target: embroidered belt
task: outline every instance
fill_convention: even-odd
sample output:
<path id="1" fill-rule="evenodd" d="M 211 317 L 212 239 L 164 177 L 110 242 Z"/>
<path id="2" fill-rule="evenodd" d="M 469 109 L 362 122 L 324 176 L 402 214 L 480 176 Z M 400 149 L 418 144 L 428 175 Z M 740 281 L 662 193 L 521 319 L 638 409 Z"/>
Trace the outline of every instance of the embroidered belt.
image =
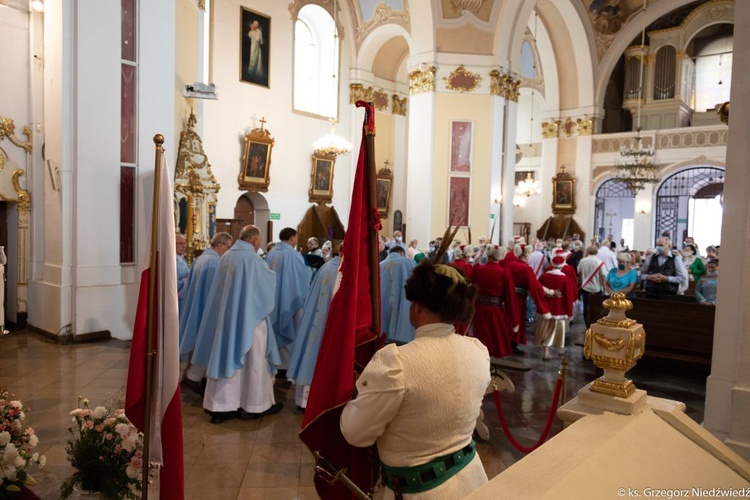
<path id="1" fill-rule="evenodd" d="M 484 306 L 492 306 L 503 307 L 504 302 L 502 298 L 491 295 L 477 295 L 477 304 L 480 304 Z"/>
<path id="2" fill-rule="evenodd" d="M 529 293 L 527 289 L 521 288 L 519 287 L 515 287 L 515 292 L 517 295 L 528 296 Z"/>
<path id="3" fill-rule="evenodd" d="M 382 475 L 385 484 L 398 495 L 403 494 L 412 494 L 427 491 L 440 485 L 458 473 L 473 459 L 476 452 L 474 439 L 470 444 L 463 448 L 447 455 L 440 457 L 421 465 L 410 467 L 392 467 L 380 462 Z"/>

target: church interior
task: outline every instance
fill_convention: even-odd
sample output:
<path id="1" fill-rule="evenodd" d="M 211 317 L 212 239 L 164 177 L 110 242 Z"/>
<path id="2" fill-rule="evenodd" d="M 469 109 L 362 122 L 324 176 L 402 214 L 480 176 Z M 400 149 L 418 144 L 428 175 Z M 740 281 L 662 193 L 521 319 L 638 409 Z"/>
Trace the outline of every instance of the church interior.
<path id="1" fill-rule="evenodd" d="M 740 457 L 750 460 L 750 318 L 745 314 L 750 288 L 746 251 L 750 241 L 747 158 L 750 153 L 750 128 L 741 120 L 728 121 L 730 100 L 739 118 L 750 108 L 749 87 L 740 70 L 750 58 L 750 34 L 733 28 L 750 20 L 750 3 L 736 0 L 125 0 L 0 0 L 0 37 L 4 50 L 0 106 L 0 240 L 5 252 L 4 329 L 0 329 L 0 385 L 40 410 L 28 415 L 47 451 L 49 482 L 64 478 L 66 425 L 80 390 L 90 399 L 105 399 L 124 387 L 141 271 L 149 264 L 147 242 L 154 177 L 154 137 L 161 133 L 174 184 L 175 224 L 187 240 L 189 261 L 201 253 L 218 230 L 237 234 L 247 223 L 261 227 L 264 248 L 286 226 L 323 240 L 343 241 L 362 132 L 363 112 L 353 104 L 362 99 L 375 104 L 377 203 L 384 236 L 399 230 L 423 249 L 448 226 L 460 226 L 456 239 L 473 244 L 482 236 L 499 245 L 516 236 L 546 240 L 578 234 L 583 242 L 611 237 L 633 250 L 646 251 L 665 233 L 678 245 L 692 236 L 704 256 L 707 245 L 721 247 L 722 276 L 714 315 L 687 305 L 666 315 L 665 327 L 709 321 L 696 336 L 670 336 L 671 343 L 706 342 L 700 346 L 678 346 L 679 354 L 638 367 L 633 379 L 658 398 L 686 402 L 688 416 Z M 313 498 L 309 456 L 295 436 L 301 421 L 286 387 L 275 387 L 286 410 L 254 422 L 209 426 L 193 394 L 184 390 L 186 473 L 189 498 Z M 544 424 L 557 369 L 530 348 L 523 360 L 531 370 L 510 374 L 518 393 L 507 409 L 512 429 L 531 444 Z M 491 479 L 524 457 L 504 437 L 488 397 L 484 405 L 492 437 L 478 448 Z M 580 316 L 568 339 L 571 360 L 568 399 L 600 373 L 581 357 L 584 329 Z"/>

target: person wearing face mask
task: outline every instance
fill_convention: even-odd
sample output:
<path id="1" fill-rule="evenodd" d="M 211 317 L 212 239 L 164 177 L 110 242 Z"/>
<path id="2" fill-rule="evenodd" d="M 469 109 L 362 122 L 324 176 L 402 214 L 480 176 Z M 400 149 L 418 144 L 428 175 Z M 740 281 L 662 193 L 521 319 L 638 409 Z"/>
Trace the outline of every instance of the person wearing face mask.
<path id="1" fill-rule="evenodd" d="M 604 287 L 605 291 L 609 294 L 616 293 L 624 293 L 629 300 L 635 298 L 634 290 L 637 284 L 637 276 L 635 271 L 630 268 L 631 258 L 630 254 L 626 252 L 622 252 L 617 255 L 617 268 L 609 271 L 605 280 Z"/>
<path id="2" fill-rule="evenodd" d="M 696 299 L 699 304 L 704 305 L 715 306 L 716 304 L 718 281 L 718 275 L 719 259 L 714 259 L 708 262 L 706 275 L 701 278 L 696 285 Z"/>
<path id="3" fill-rule="evenodd" d="M 672 255 L 671 250 L 671 242 L 670 237 L 660 236 L 656 244 L 655 253 L 647 258 L 644 263 L 640 279 L 645 283 L 646 296 L 650 298 L 661 298 L 677 295 L 680 285 L 685 286 L 688 280 L 686 268 L 681 257 Z"/>
<path id="4" fill-rule="evenodd" d="M 689 274 L 689 280 L 692 281 L 698 282 L 706 272 L 706 268 L 702 260 L 697 253 L 697 246 L 691 243 L 685 243 L 682 254 L 684 262 Z"/>

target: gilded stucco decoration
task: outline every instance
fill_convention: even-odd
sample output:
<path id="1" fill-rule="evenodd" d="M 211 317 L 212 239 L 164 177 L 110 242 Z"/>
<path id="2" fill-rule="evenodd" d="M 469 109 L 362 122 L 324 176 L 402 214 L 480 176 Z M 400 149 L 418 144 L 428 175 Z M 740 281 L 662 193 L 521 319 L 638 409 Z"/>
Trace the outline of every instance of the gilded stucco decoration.
<path id="1" fill-rule="evenodd" d="M 542 134 L 543 138 L 548 138 L 583 136 L 591 135 L 594 133 L 595 117 L 587 115 L 575 118 L 567 117 L 565 119 L 547 120 L 542 122 Z"/>
<path id="2" fill-rule="evenodd" d="M 489 72 L 490 80 L 490 94 L 499 96 L 518 103 L 519 88 L 521 83 L 521 79 L 517 78 L 510 74 L 501 72 L 497 70 L 493 70 Z"/>
<path id="3" fill-rule="evenodd" d="M 409 73 L 409 91 L 410 95 L 413 95 L 426 92 L 434 92 L 436 89 L 436 83 L 435 78 L 436 70 L 436 66 L 430 66 L 426 68 L 414 70 Z"/>
<path id="4" fill-rule="evenodd" d="M 549 120 L 547 121 L 543 121 L 541 125 L 542 127 L 542 137 L 546 139 L 557 138 L 559 133 L 560 120 Z"/>
<path id="5" fill-rule="evenodd" d="M 392 96 L 392 105 L 391 110 L 392 114 L 403 116 L 406 116 L 407 106 L 407 98 L 403 97 L 401 98 L 394 93 Z"/>
<path id="6" fill-rule="evenodd" d="M 457 19 L 468 13 L 485 22 L 489 22 L 491 16 L 494 0 L 441 0 L 440 5 L 442 18 L 448 20 Z"/>
<path id="7" fill-rule="evenodd" d="M 387 112 L 389 111 L 394 114 L 402 115 L 406 115 L 406 97 L 400 97 L 395 93 L 391 94 L 383 89 L 376 89 L 371 86 L 367 87 L 360 83 L 350 83 L 349 103 L 353 104 L 360 100 L 368 102 L 372 102 L 379 111 Z"/>
<path id="8" fill-rule="evenodd" d="M 480 84 L 482 79 L 478 74 L 467 71 L 462 64 L 446 77 L 443 78 L 446 88 L 453 91 L 464 92 L 471 92 L 477 88 Z"/>
<path id="9" fill-rule="evenodd" d="M 13 120 L 9 118 L 6 118 L 0 115 L 0 140 L 7 137 L 11 143 L 23 149 L 28 153 L 31 152 L 33 145 L 33 141 L 30 128 L 26 125 L 23 130 L 23 133 L 26 137 L 26 141 L 22 141 L 15 136 L 15 125 Z"/>
<path id="10" fill-rule="evenodd" d="M 359 2 L 353 2 L 356 11 L 358 15 L 359 23 L 355 30 L 357 44 L 360 45 L 370 32 L 379 26 L 388 23 L 392 23 L 397 24 L 403 27 L 408 31 L 410 30 L 410 15 L 407 1 L 386 0 L 382 0 L 377 3 L 371 15 L 362 11 L 363 5 Z"/>
<path id="11" fill-rule="evenodd" d="M 186 258 L 190 263 L 208 246 L 215 230 L 217 194 L 220 189 L 202 145 L 202 140 L 195 130 L 197 119 L 192 111 L 181 134 L 176 161 L 174 187 L 176 210 L 176 227 L 185 234 L 187 242 Z"/>

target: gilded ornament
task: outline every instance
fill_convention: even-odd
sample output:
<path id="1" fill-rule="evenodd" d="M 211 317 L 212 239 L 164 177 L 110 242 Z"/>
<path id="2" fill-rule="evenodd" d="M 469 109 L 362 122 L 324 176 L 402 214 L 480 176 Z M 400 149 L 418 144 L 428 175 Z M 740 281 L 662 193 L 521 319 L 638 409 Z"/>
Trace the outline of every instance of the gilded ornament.
<path id="1" fill-rule="evenodd" d="M 621 338 L 607 338 L 606 335 L 599 333 L 594 333 L 594 339 L 597 344 L 603 347 L 609 351 L 618 351 L 622 349 L 625 345 L 625 340 Z"/>
<path id="2" fill-rule="evenodd" d="M 384 90 L 380 89 L 376 90 L 372 93 L 372 100 L 373 104 L 377 110 L 382 111 L 387 111 L 388 107 L 388 94 Z"/>
<path id="3" fill-rule="evenodd" d="M 410 95 L 413 95 L 426 92 L 434 92 L 436 89 L 436 84 L 435 80 L 436 68 L 435 66 L 430 66 L 424 69 L 418 69 L 409 73 L 409 91 Z"/>
<path id="4" fill-rule="evenodd" d="M 33 139 L 31 134 L 31 130 L 28 126 L 24 126 L 22 134 L 26 136 L 27 140 L 23 141 L 15 137 L 15 125 L 13 120 L 9 118 L 5 118 L 0 114 L 0 140 L 6 137 L 15 145 L 23 149 L 30 154 L 33 146 Z"/>
<path id="5" fill-rule="evenodd" d="M 559 133 L 560 120 L 553 120 L 555 121 L 549 120 L 551 121 L 543 121 L 541 125 L 542 125 L 542 135 L 544 139 L 557 138 Z"/>
<path id="6" fill-rule="evenodd" d="M 594 125 L 595 121 L 595 117 L 590 117 L 584 116 L 576 119 L 577 129 L 579 136 L 587 136 L 593 134 Z"/>
<path id="7" fill-rule="evenodd" d="M 392 113 L 396 115 L 405 116 L 407 107 L 405 102 L 407 101 L 406 97 L 400 98 L 394 94 L 392 96 Z"/>
<path id="8" fill-rule="evenodd" d="M 358 83 L 350 84 L 350 104 L 355 104 L 357 101 L 362 100 L 368 102 L 373 102 L 373 88 L 369 87 L 365 88 L 362 84 Z"/>
<path id="9" fill-rule="evenodd" d="M 449 76 L 443 78 L 446 86 L 449 90 L 461 92 L 470 92 L 476 89 L 481 84 L 481 78 L 478 74 L 467 71 L 463 65 L 461 65 L 452 72 L 451 72 Z"/>

